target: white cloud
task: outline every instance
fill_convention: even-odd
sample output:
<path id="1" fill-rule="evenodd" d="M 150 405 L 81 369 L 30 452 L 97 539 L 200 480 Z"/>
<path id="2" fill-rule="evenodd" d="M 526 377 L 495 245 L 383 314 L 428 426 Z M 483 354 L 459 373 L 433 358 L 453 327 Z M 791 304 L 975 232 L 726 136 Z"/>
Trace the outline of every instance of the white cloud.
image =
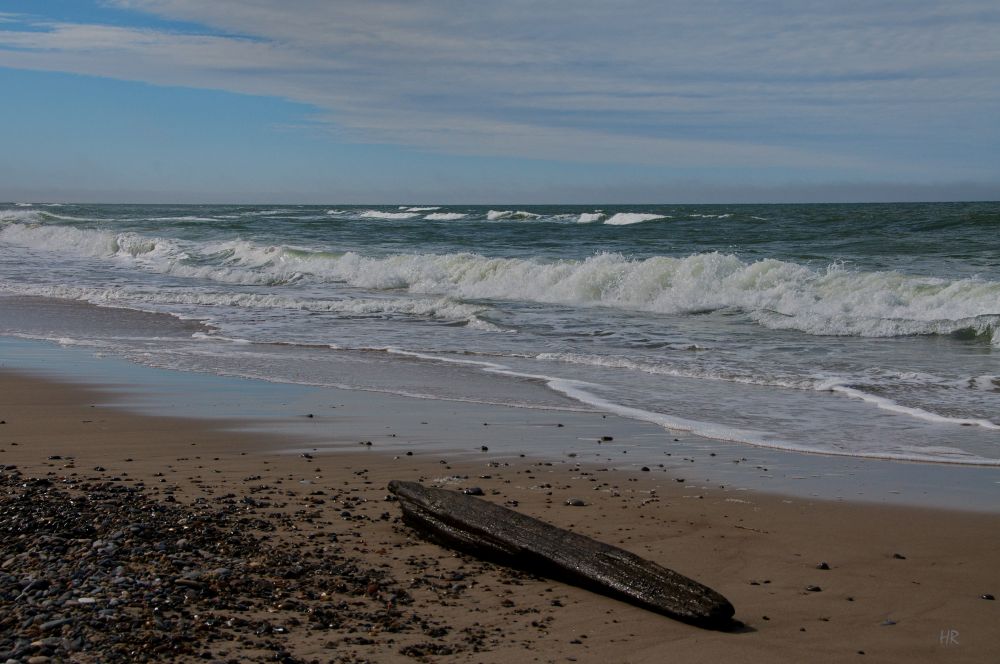
<path id="1" fill-rule="evenodd" d="M 653 0 L 473 3 L 453 1 L 329 2 L 322 0 L 117 0 L 108 4 L 210 27 L 212 34 L 54 22 L 0 31 L 0 66 L 61 71 L 281 97 L 314 105 L 333 130 L 359 141 L 395 143 L 456 153 L 687 166 L 819 167 L 864 172 L 915 167 L 888 151 L 876 158 L 859 146 L 884 136 L 896 141 L 928 140 L 949 126 L 951 141 L 966 141 L 996 127 L 1000 109 L 1000 11 L 991 2 L 720 2 L 660 2 Z"/>

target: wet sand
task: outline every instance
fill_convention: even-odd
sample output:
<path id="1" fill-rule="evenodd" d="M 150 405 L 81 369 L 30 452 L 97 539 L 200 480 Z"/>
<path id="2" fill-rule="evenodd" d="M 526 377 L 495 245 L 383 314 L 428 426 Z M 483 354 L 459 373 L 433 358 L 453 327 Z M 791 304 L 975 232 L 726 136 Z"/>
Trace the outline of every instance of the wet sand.
<path id="1" fill-rule="evenodd" d="M 997 656 L 1000 605 L 981 596 L 1000 594 L 1000 515 L 813 500 L 702 485 L 676 472 L 626 472 L 564 459 L 544 461 L 495 454 L 385 451 L 346 439 L 347 452 L 287 454 L 292 442 L 270 434 L 233 433 L 230 422 L 145 416 L 101 405 L 109 400 L 102 391 L 4 371 L 0 375 L 0 465 L 4 466 L 4 528 L 17 529 L 10 506 L 29 491 L 45 506 L 52 491 L 51 510 L 99 496 L 92 509 L 124 509 L 124 503 L 162 505 L 173 518 L 226 525 L 218 531 L 253 538 L 199 559 L 183 531 L 160 529 L 148 544 L 163 544 L 164 560 L 142 571 L 143 543 L 137 537 L 129 569 L 132 581 L 176 569 L 163 597 L 172 598 L 166 621 L 134 597 L 109 604 L 123 592 L 112 580 L 87 590 L 95 601 L 45 607 L 48 616 L 87 622 L 115 631 L 117 625 L 143 625 L 153 633 L 184 632 L 196 640 L 169 656 L 184 660 L 527 662 L 795 661 L 982 662 Z M 520 511 L 630 550 L 717 589 L 731 601 L 746 629 L 728 634 L 702 630 L 593 593 L 486 564 L 424 542 L 399 522 L 399 508 L 385 497 L 389 479 L 416 480 L 458 489 L 478 485 L 488 501 L 515 502 Z M 23 554 L 32 543 L 7 536 L 0 545 L 4 601 L 19 612 L 41 610 L 17 604 L 45 596 L 23 591 L 49 566 L 58 578 L 58 564 Z M 6 621 L 0 648 L 42 642 L 41 624 Z M 80 642 L 74 661 L 106 661 L 107 655 Z M 220 555 L 239 584 L 210 580 L 218 565 Z M 315 566 L 324 557 L 339 560 L 342 577 Z M 45 656 L 44 645 L 17 654 L 22 659 Z M 287 577 L 280 565 L 314 571 Z M 196 628 L 208 615 L 215 631 Z M 85 611 L 108 610 L 101 622 Z M 581 498 L 587 506 L 566 506 L 569 498 Z M 68 556 L 86 547 L 63 544 Z M 431 422 L 427 426 L 448 428 L 455 422 Z M 566 436 L 578 435 L 567 417 Z"/>

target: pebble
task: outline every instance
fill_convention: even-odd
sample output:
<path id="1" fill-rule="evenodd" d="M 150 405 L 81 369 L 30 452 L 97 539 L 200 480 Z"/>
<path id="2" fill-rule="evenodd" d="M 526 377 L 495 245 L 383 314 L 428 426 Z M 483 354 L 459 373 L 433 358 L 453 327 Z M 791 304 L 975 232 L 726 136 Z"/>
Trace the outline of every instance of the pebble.
<path id="1" fill-rule="evenodd" d="M 577 498 L 570 498 L 565 501 L 566 506 L 573 506 L 578 507 L 585 506 L 588 504 L 584 500 Z"/>
<path id="2" fill-rule="evenodd" d="M 422 627 L 430 616 L 415 605 L 405 585 L 393 579 L 389 571 L 355 554 L 357 533 L 344 532 L 351 544 L 340 544 L 332 533 L 306 538 L 315 517 L 313 510 L 276 511 L 276 500 L 295 500 L 283 492 L 257 492 L 248 503 L 231 494 L 184 504 L 150 496 L 135 485 L 111 481 L 29 479 L 16 470 L 0 472 L 0 622 L 0 662 L 11 660 L 18 664 L 91 660 L 111 663 L 198 660 L 304 662 L 295 653 L 300 637 L 322 628 L 324 640 L 340 640 L 348 635 L 388 633 L 400 646 L 426 640 Z M 346 491 L 328 499 L 350 509 L 350 524 L 371 520 L 359 497 Z M 456 631 L 454 643 L 435 642 L 439 653 L 484 645 L 483 637 Z M 266 616 L 271 626 L 264 630 L 259 616 Z M 282 526 L 283 538 L 271 537 Z"/>
<path id="3" fill-rule="evenodd" d="M 484 494 L 483 489 L 477 486 L 469 487 L 470 488 L 463 489 L 462 493 L 466 495 L 475 496 L 483 496 Z"/>

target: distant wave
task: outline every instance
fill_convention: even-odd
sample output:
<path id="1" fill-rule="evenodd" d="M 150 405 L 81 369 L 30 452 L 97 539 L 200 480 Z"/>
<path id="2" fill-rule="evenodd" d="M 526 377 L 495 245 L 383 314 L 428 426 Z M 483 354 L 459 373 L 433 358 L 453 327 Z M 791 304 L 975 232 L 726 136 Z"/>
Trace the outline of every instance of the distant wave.
<path id="1" fill-rule="evenodd" d="M 655 214 L 643 213 L 617 213 L 604 222 L 607 225 L 629 225 L 668 218 L 668 216 Z"/>
<path id="2" fill-rule="evenodd" d="M 402 220 L 411 219 L 419 216 L 419 212 L 389 212 L 378 210 L 367 210 L 360 213 L 358 216 L 364 218 L 394 220 Z"/>
<path id="3" fill-rule="evenodd" d="M 407 212 L 422 212 L 439 210 L 441 206 L 419 207 L 404 207 L 399 208 Z"/>
<path id="4" fill-rule="evenodd" d="M 578 223 L 593 223 L 601 221 L 605 219 L 606 215 L 600 212 L 595 212 L 593 213 L 581 213 L 577 219 Z"/>
<path id="5" fill-rule="evenodd" d="M 399 290 L 465 299 L 515 300 L 679 314 L 729 309 L 743 312 L 767 328 L 797 330 L 811 334 L 877 337 L 940 334 L 987 337 L 1000 346 L 1000 283 L 976 278 L 953 279 L 913 276 L 893 271 L 851 271 L 837 264 L 820 270 L 773 258 L 748 263 L 731 254 L 707 253 L 678 258 L 656 257 L 639 260 L 612 253 L 597 254 L 584 260 L 543 261 L 538 259 L 492 258 L 473 253 L 405 254 L 371 258 L 354 252 L 339 253 L 300 247 L 262 245 L 243 240 L 197 244 L 127 232 L 119 233 L 61 225 L 8 221 L 0 226 L 0 241 L 41 250 L 130 262 L 145 270 L 223 282 L 266 285 L 300 281 L 343 283 L 372 290 Z"/>
<path id="6" fill-rule="evenodd" d="M 467 217 L 467 214 L 461 213 L 432 213 L 425 216 L 424 219 L 434 221 L 451 221 L 463 219 Z"/>
<path id="7" fill-rule="evenodd" d="M 492 221 L 512 219 L 515 220 L 524 220 L 537 219 L 541 217 L 541 215 L 525 211 L 505 210 L 501 211 L 495 210 L 489 210 L 487 214 L 487 220 Z"/>

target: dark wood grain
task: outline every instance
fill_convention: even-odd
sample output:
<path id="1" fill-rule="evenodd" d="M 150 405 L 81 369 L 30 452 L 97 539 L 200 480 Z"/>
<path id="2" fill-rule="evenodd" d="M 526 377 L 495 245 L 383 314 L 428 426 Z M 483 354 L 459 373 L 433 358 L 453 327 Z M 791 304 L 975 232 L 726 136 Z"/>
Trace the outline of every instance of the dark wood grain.
<path id="1" fill-rule="evenodd" d="M 729 629 L 739 624 L 732 620 L 735 608 L 717 592 L 685 576 L 624 550 L 558 527 L 487 501 L 452 491 L 426 487 L 418 483 L 393 480 L 388 488 L 398 499 L 405 523 L 432 541 L 488 560 L 566 582 L 614 597 L 692 624 L 715 629 Z"/>

